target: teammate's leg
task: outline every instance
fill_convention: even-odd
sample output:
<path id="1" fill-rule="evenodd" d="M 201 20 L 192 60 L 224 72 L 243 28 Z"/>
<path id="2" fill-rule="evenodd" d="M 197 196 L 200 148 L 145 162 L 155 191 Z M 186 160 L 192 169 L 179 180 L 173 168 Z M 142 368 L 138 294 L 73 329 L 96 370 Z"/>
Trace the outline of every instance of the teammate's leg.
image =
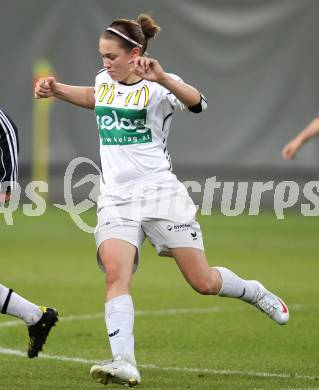
<path id="1" fill-rule="evenodd" d="M 98 251 L 100 260 L 105 270 L 106 288 L 105 319 L 110 344 L 114 362 L 94 365 L 91 369 L 91 374 L 97 382 L 105 384 L 111 382 L 126 384 L 132 386 L 140 383 L 140 375 L 136 367 L 136 363 L 134 349 L 134 337 L 133 333 L 134 321 L 134 309 L 132 299 L 130 293 L 130 286 L 132 274 L 137 248 L 133 245 L 123 240 L 117 239 L 109 239 L 101 243 Z"/>
<path id="2" fill-rule="evenodd" d="M 289 318 L 288 308 L 281 299 L 264 288 L 262 284 L 254 280 L 246 280 L 241 278 L 230 270 L 224 267 L 209 267 L 204 252 L 198 249 L 192 248 L 173 248 L 171 251 L 180 269 L 188 283 L 197 291 L 202 294 L 218 295 L 222 297 L 227 297 L 238 298 L 246 302 L 253 304 L 279 324 L 285 324 Z"/>

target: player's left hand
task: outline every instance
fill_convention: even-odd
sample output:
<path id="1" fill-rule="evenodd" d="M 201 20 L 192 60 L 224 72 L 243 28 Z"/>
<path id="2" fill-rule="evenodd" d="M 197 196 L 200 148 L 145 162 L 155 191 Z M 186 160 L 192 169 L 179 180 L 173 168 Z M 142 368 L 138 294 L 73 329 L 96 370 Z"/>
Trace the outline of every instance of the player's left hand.
<path id="1" fill-rule="evenodd" d="M 286 160 L 292 160 L 295 156 L 302 145 L 302 142 L 297 138 L 295 138 L 286 145 L 282 150 L 282 158 Z"/>
<path id="2" fill-rule="evenodd" d="M 165 73 L 161 66 L 157 60 L 151 58 L 138 56 L 130 60 L 128 64 L 131 64 L 131 72 L 138 76 L 142 78 L 150 81 L 154 81 L 158 82 L 165 77 Z"/>

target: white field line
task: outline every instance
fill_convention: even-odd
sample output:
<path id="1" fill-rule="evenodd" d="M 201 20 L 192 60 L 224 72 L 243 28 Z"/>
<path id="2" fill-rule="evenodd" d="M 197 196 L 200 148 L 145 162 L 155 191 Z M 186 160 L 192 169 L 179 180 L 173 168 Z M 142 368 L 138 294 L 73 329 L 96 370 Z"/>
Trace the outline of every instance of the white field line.
<path id="1" fill-rule="evenodd" d="M 229 306 L 221 307 L 199 308 L 173 308 L 158 310 L 135 310 L 135 316 L 170 316 L 179 315 L 198 314 L 215 313 L 219 313 L 233 311 L 237 311 L 244 310 L 246 306 Z M 67 316 L 63 317 L 59 317 L 59 320 L 63 322 L 75 321 L 90 320 L 100 319 L 104 318 L 104 313 L 95 313 L 97 314 L 74 315 Z M 289 309 L 296 311 L 314 309 L 319 309 L 319 304 L 293 304 L 289 305 Z M 14 327 L 15 326 L 24 325 L 24 322 L 20 320 L 13 320 L 11 321 L 6 321 L 0 322 L 0 328 Z"/>
<path id="2" fill-rule="evenodd" d="M 135 316 L 152 316 L 179 315 L 192 314 L 211 313 L 215 313 L 236 310 L 242 310 L 242 307 L 231 307 L 225 308 L 221 307 L 201 308 L 186 308 L 174 309 L 174 308 L 158 310 L 135 310 Z M 59 321 L 65 322 L 74 321 L 91 320 L 100 319 L 104 318 L 104 313 L 95 313 L 97 314 L 77 315 L 72 315 L 63 317 L 59 317 Z M 7 321 L 0 323 L 0 328 L 11 327 L 15 326 L 24 325 L 24 322 L 20 320 L 14 320 L 12 321 Z"/>
<path id="3" fill-rule="evenodd" d="M 315 376 L 295 374 L 280 373 L 260 372 L 253 371 L 231 370 L 221 370 L 205 368 L 197 368 L 175 367 L 163 367 L 152 364 L 139 364 L 139 367 L 145 369 L 152 369 L 162 371 L 170 371 L 192 373 L 204 373 L 216 375 L 234 376 L 259 377 L 272 378 L 291 379 L 314 380 L 318 380 L 319 376 Z M 38 358 L 43 359 L 78 363 L 87 364 L 96 364 L 96 360 L 82 358 L 76 357 L 71 357 L 55 355 L 50 355 L 41 353 Z M 22 351 L 5 348 L 0 348 L 0 354 L 21 357 L 26 357 L 26 353 Z"/>

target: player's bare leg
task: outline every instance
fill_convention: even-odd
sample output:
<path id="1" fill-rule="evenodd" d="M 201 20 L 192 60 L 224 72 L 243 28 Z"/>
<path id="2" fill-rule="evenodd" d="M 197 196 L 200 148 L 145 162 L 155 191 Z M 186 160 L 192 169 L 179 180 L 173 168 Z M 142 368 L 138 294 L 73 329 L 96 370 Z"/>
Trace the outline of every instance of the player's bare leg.
<path id="1" fill-rule="evenodd" d="M 92 366 L 90 373 L 95 381 L 102 384 L 115 383 L 125 385 L 132 387 L 140 383 L 141 379 L 136 364 L 134 349 L 134 337 L 133 333 L 134 319 L 134 309 L 132 299 L 129 292 L 136 251 L 136 247 L 126 241 L 117 239 L 110 239 L 103 242 L 99 248 L 99 256 L 106 272 L 106 291 L 105 320 L 106 324 L 113 357 L 113 361 L 103 362 Z"/>
<path id="2" fill-rule="evenodd" d="M 289 312 L 285 303 L 274 294 L 267 290 L 260 282 L 253 280 L 244 280 L 228 269 L 224 267 L 210 267 L 207 262 L 206 257 L 204 252 L 198 249 L 192 248 L 173 248 L 171 251 L 180 269 L 188 283 L 197 291 L 202 294 L 218 295 L 222 297 L 227 297 L 238 298 L 246 302 L 254 305 L 260 310 L 266 314 L 277 323 L 282 325 L 287 323 L 289 319 Z"/>

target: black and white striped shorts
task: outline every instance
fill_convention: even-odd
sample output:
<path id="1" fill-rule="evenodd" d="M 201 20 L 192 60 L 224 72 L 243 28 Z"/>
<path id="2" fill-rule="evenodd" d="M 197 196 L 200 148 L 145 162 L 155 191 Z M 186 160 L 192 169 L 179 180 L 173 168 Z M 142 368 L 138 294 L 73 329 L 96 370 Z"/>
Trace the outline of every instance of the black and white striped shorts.
<path id="1" fill-rule="evenodd" d="M 5 112 L 0 109 L 0 191 L 5 191 L 9 192 L 15 188 L 17 182 L 18 170 L 18 154 L 19 148 L 18 131 L 16 126 L 12 120 Z"/>

